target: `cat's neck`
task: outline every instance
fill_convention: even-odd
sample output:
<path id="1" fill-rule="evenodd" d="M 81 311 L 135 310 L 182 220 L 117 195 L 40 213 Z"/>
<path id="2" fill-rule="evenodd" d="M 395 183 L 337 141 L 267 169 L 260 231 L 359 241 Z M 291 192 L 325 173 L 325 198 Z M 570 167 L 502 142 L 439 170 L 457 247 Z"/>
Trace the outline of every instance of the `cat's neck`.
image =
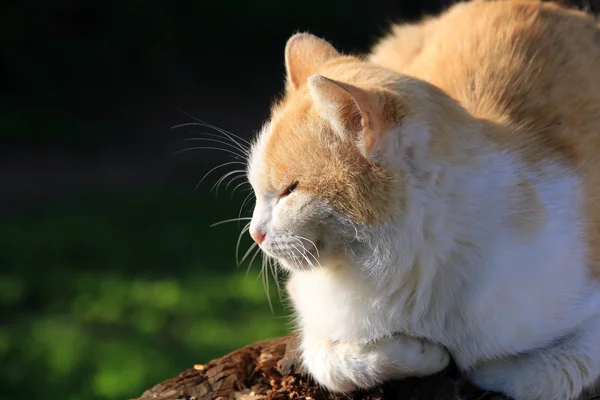
<path id="1" fill-rule="evenodd" d="M 370 249 L 366 253 L 375 255 L 361 260 L 362 267 L 370 277 L 376 291 L 397 290 L 397 282 L 406 282 L 414 287 L 413 295 L 422 297 L 413 303 L 426 306 L 431 299 L 440 298 L 440 291 L 457 292 L 463 287 L 465 276 L 470 280 L 477 279 L 480 255 L 503 243 L 534 240 L 545 222 L 544 209 L 548 207 L 552 195 L 543 191 L 557 183 L 566 186 L 571 182 L 558 165 L 551 164 L 533 168 L 507 145 L 498 141 L 499 135 L 506 135 L 506 127 L 486 122 L 479 122 L 465 127 L 472 132 L 460 136 L 466 143 L 459 143 L 454 147 L 469 153 L 455 155 L 455 162 L 450 154 L 442 165 L 432 166 L 430 173 L 407 180 L 408 206 L 396 219 L 372 231 L 379 239 L 371 242 L 381 244 L 379 249 Z M 448 280 L 456 280 L 453 285 Z"/>

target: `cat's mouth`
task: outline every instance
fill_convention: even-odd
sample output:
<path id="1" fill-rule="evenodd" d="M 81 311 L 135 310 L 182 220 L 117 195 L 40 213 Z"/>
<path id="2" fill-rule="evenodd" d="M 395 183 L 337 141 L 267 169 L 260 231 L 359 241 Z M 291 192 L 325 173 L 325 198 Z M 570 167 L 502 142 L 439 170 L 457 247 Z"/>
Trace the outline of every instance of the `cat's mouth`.
<path id="1" fill-rule="evenodd" d="M 321 259 L 324 248 L 321 240 L 312 241 L 308 239 L 297 239 L 292 241 L 267 243 L 263 243 L 262 249 L 270 256 L 278 260 L 283 267 L 293 270 L 304 270 L 313 269 L 321 267 Z"/>

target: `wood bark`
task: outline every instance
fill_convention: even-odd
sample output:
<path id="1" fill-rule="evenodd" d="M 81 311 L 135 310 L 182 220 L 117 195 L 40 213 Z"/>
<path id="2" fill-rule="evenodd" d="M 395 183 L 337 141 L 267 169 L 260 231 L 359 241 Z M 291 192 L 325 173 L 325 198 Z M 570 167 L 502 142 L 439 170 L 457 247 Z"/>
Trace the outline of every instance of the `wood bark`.
<path id="1" fill-rule="evenodd" d="M 439 373 L 425 378 L 410 378 L 386 383 L 371 390 L 357 392 L 350 395 L 334 395 L 321 388 L 307 376 L 299 365 L 297 347 L 297 338 L 294 334 L 256 343 L 237 350 L 223 357 L 212 361 L 205 365 L 198 365 L 183 372 L 179 376 L 161 383 L 143 393 L 141 397 L 132 400 L 222 400 L 228 399 L 241 400 L 281 400 L 285 399 L 332 400 L 476 400 L 509 400 L 504 396 L 493 392 L 483 391 L 476 388 L 458 372 L 455 366 L 451 366 Z M 593 393 L 586 393 L 581 400 L 600 400 L 600 389 Z"/>

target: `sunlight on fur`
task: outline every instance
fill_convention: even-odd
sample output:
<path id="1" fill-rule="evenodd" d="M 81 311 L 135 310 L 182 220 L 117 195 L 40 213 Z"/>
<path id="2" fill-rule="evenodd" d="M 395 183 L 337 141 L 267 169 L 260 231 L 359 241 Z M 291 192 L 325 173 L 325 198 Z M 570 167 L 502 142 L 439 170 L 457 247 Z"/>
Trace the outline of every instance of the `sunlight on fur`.
<path id="1" fill-rule="evenodd" d="M 270 117 L 249 149 L 247 175 L 256 198 L 252 219 L 246 228 L 264 254 L 290 275 L 285 286 L 294 307 L 304 364 L 315 380 L 330 391 L 345 392 L 374 386 L 389 379 L 433 374 L 445 368 L 451 359 L 481 388 L 501 392 L 518 400 L 562 400 L 575 398 L 600 377 L 600 29 L 593 19 L 583 13 L 536 1 L 477 1 L 455 5 L 441 15 L 418 23 L 393 26 L 391 33 L 379 41 L 366 59 L 342 54 L 324 40 L 306 33 L 292 36 L 285 47 L 286 84 L 284 97 L 273 106 Z"/>

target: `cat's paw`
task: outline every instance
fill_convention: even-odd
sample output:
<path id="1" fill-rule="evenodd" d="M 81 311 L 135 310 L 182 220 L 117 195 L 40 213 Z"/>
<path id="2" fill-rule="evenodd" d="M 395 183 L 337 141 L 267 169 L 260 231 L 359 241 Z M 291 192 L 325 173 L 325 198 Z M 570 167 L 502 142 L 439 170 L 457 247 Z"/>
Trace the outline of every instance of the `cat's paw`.
<path id="1" fill-rule="evenodd" d="M 331 391 L 347 393 L 357 389 L 367 389 L 391 379 L 413 376 L 423 376 L 435 373 L 445 368 L 451 360 L 448 352 L 442 347 L 425 340 L 405 337 L 396 337 L 369 344 L 363 344 L 343 342 L 333 342 L 324 337 L 308 335 L 304 334 L 302 344 L 302 352 L 304 364 L 308 371 L 317 382 Z"/>
<path id="2" fill-rule="evenodd" d="M 392 339 L 384 341 L 380 345 L 379 351 L 385 353 L 388 357 L 392 365 L 395 376 L 424 376 L 431 375 L 440 371 L 447 367 L 451 359 L 450 355 L 446 349 L 442 346 L 425 339 L 402 336 L 397 336 Z"/>
<path id="3" fill-rule="evenodd" d="M 365 352 L 365 348 L 359 344 L 343 343 L 335 343 L 324 337 L 322 338 L 310 337 L 303 340 L 303 350 L 302 354 L 305 367 L 317 383 L 334 392 L 347 393 L 360 388 L 369 388 L 379 383 L 378 378 L 380 374 L 379 368 L 381 363 L 376 354 Z"/>

